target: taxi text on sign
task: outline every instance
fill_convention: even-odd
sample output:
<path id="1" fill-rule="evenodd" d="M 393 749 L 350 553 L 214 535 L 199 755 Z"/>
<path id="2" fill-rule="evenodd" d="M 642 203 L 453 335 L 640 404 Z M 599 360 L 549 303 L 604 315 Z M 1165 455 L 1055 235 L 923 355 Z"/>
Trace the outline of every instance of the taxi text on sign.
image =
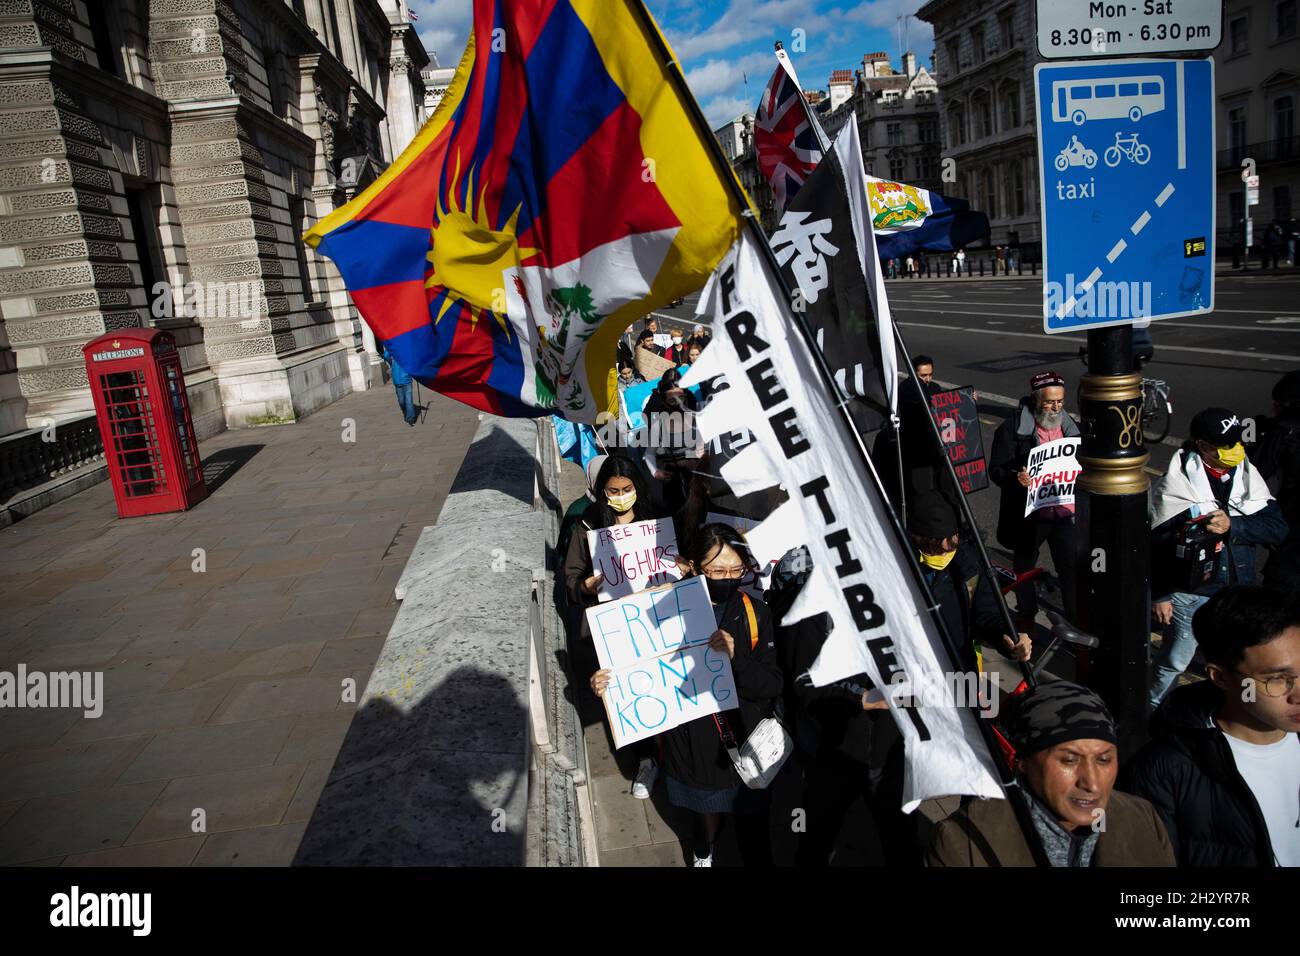
<path id="1" fill-rule="evenodd" d="M 1125 59 L 1038 64 L 1034 68 L 1042 209 L 1045 331 L 1052 333 L 1208 313 L 1214 304 L 1215 182 L 1213 60 Z"/>

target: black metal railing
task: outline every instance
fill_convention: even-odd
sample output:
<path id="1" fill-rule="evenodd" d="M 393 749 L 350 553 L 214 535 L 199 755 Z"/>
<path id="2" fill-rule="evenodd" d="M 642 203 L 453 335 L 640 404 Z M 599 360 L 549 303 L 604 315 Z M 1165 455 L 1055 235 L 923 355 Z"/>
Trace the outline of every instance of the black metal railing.
<path id="1" fill-rule="evenodd" d="M 36 428 L 0 437 L 0 504 L 17 493 L 77 470 L 97 464 L 105 457 L 96 416 L 92 414 L 45 428 Z"/>
<path id="2" fill-rule="evenodd" d="M 1218 151 L 1217 169 L 1239 168 L 1245 158 L 1253 158 L 1257 166 L 1280 162 L 1300 160 L 1300 136 L 1293 136 L 1232 147 Z"/>

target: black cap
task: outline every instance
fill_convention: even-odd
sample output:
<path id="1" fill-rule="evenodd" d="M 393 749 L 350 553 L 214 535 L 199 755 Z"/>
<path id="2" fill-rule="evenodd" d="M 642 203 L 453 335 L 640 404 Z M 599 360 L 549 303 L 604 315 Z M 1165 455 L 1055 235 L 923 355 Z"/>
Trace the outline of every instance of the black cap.
<path id="1" fill-rule="evenodd" d="M 916 495 L 909 504 L 907 511 L 907 531 L 922 538 L 943 539 L 956 533 L 959 529 L 960 525 L 956 510 L 948 499 L 936 491 L 926 491 Z"/>
<path id="2" fill-rule="evenodd" d="M 1220 407 L 1211 407 L 1203 410 L 1193 417 L 1190 427 L 1191 438 L 1207 442 L 1217 447 L 1229 447 L 1238 443 L 1242 438 L 1244 427 L 1237 415 L 1228 409 Z"/>
<path id="3" fill-rule="evenodd" d="M 1081 739 L 1095 739 L 1117 744 L 1116 728 L 1112 717 L 1101 698 L 1088 688 L 1067 681 L 1052 681 L 1039 684 L 1018 697 L 1011 698 L 1010 709 L 1003 727 L 1018 756 L 1023 758 L 1058 744 Z"/>

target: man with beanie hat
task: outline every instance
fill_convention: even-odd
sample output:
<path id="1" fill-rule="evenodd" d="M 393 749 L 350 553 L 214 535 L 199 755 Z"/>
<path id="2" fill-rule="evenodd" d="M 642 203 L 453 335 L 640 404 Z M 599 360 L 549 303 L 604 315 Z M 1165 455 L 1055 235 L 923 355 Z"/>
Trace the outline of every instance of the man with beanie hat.
<path id="1" fill-rule="evenodd" d="M 1149 706 L 1153 711 L 1194 657 L 1196 648 L 1191 625 L 1193 614 L 1226 584 L 1255 584 L 1255 546 L 1279 546 L 1287 536 L 1288 527 L 1262 476 L 1247 458 L 1242 442 L 1244 427 L 1236 414 L 1226 408 L 1212 407 L 1198 412 L 1190 422 L 1190 439 L 1173 458 L 1165 475 L 1152 485 L 1151 497 L 1151 584 L 1153 619 L 1166 629 L 1149 692 Z M 1211 579 L 1203 582 L 1179 553 L 1179 539 L 1187 537 L 1189 521 L 1218 538 L 1220 547 Z"/>
<path id="2" fill-rule="evenodd" d="M 1033 866 L 1035 857 L 1008 799 L 1025 799 L 1037 840 L 1052 867 L 1175 866 L 1173 849 L 1163 823 L 1148 801 L 1113 789 L 1119 768 L 1114 721 L 1099 696 L 1086 688 L 1063 680 L 1040 684 L 1013 700 L 1003 728 L 1016 751 L 1016 766 L 1021 792 L 1000 800 L 966 800 L 960 810 L 939 824 L 927 860 L 930 866 Z"/>
<path id="3" fill-rule="evenodd" d="M 907 525 L 923 575 L 938 605 L 948 631 L 964 655 L 961 665 L 972 672 L 979 669 L 978 655 L 983 643 L 990 642 L 1008 658 L 1018 661 L 1028 660 L 1033 649 L 1028 633 L 1020 633 L 1014 640 L 1005 634 L 1000 595 L 980 570 L 972 546 L 961 541 L 957 511 L 948 499 L 939 491 L 927 491 L 913 498 L 908 509 Z"/>
<path id="4" fill-rule="evenodd" d="M 1002 489 L 997 536 L 999 543 L 1013 552 L 1014 570 L 1018 575 L 1035 567 L 1043 544 L 1048 544 L 1062 592 L 1063 609 L 1067 618 L 1074 621 L 1076 615 L 1075 532 L 1074 505 L 1063 505 L 1039 509 L 1025 517 L 1026 489 L 1030 483 L 1027 468 L 1029 454 L 1034 447 L 1060 438 L 1080 436 L 1079 428 L 1065 409 L 1065 380 L 1055 371 L 1043 371 L 1030 378 L 1031 394 L 1021 399 L 1017 412 L 996 428 L 989 460 L 990 479 Z M 1033 586 L 1029 584 L 1017 590 L 1018 614 L 1022 628 L 1030 630 L 1037 611 L 1037 599 Z"/>
<path id="5" fill-rule="evenodd" d="M 1258 416 L 1259 442 L 1250 452 L 1250 458 L 1273 492 L 1290 530 L 1288 536 L 1268 560 L 1264 568 L 1262 582 L 1265 586 L 1280 593 L 1300 594 L 1300 368 L 1283 375 L 1272 390 L 1273 416 Z"/>

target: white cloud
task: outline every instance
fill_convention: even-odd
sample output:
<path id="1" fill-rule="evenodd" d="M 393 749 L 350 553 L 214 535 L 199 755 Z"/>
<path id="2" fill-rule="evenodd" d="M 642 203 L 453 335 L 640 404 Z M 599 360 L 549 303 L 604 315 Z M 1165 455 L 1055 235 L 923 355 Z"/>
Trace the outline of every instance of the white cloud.
<path id="1" fill-rule="evenodd" d="M 758 51 L 732 60 L 720 59 L 710 60 L 701 66 L 690 69 L 686 74 L 688 84 L 697 99 L 702 101 L 710 97 L 724 93 L 736 93 L 748 74 L 755 101 L 777 63 L 775 56 L 770 52 Z"/>
<path id="2" fill-rule="evenodd" d="M 415 0 L 415 9 L 421 19 L 415 24 L 417 32 L 425 48 L 436 51 L 441 67 L 454 67 L 458 63 L 472 28 L 473 16 L 473 0 Z"/>
<path id="3" fill-rule="evenodd" d="M 752 112 L 754 108 L 741 97 L 732 96 L 730 97 L 716 97 L 702 106 L 703 110 L 711 128 L 716 129 L 731 120 L 746 112 Z"/>

